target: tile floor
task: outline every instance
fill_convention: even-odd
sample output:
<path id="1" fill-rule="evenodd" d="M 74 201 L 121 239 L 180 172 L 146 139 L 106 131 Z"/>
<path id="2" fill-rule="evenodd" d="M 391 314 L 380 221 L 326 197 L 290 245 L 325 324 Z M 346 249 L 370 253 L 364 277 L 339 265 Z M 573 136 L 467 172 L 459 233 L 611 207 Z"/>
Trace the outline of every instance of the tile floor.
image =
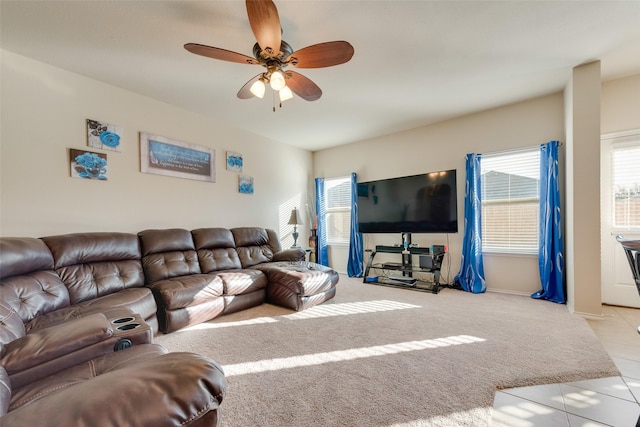
<path id="1" fill-rule="evenodd" d="M 603 306 L 603 319 L 587 321 L 615 363 L 621 376 L 569 383 L 507 389 L 496 393 L 494 400 L 491 427 L 596 427 L 603 426 L 626 427 L 640 427 L 640 336 L 637 331 L 640 321 L 640 309 L 607 306 Z"/>

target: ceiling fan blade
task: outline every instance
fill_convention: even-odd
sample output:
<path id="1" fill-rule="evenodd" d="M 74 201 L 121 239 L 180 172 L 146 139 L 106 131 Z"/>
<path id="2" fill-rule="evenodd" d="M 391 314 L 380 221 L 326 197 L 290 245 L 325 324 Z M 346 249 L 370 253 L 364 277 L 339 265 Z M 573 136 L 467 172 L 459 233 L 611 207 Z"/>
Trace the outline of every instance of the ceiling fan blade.
<path id="1" fill-rule="evenodd" d="M 192 53 L 211 58 L 221 60 L 239 63 L 256 64 L 260 64 L 257 60 L 248 56 L 238 53 L 223 49 L 199 44 L 193 43 L 188 43 L 184 45 L 185 49 Z"/>
<path id="2" fill-rule="evenodd" d="M 287 86 L 298 96 L 308 101 L 314 101 L 320 98 L 322 94 L 322 90 L 312 81 L 306 77 L 296 72 L 290 70 L 285 72 Z"/>
<path id="3" fill-rule="evenodd" d="M 252 30 L 257 41 L 262 50 L 266 53 L 268 57 L 276 57 L 280 51 L 281 39 L 281 29 L 279 17 L 277 9 L 272 0 L 246 0 L 246 5 L 248 17 Z"/>
<path id="4" fill-rule="evenodd" d="M 318 44 L 306 47 L 292 53 L 285 61 L 291 61 L 291 64 L 297 68 L 317 68 L 328 67 L 341 64 L 349 61 L 354 54 L 354 49 L 352 45 L 345 41 L 332 41 Z"/>
<path id="5" fill-rule="evenodd" d="M 250 80 L 241 88 L 237 94 L 237 97 L 241 99 L 248 99 L 255 96 L 251 93 L 250 89 L 254 82 L 256 82 L 262 75 L 262 73 L 254 77 Z"/>

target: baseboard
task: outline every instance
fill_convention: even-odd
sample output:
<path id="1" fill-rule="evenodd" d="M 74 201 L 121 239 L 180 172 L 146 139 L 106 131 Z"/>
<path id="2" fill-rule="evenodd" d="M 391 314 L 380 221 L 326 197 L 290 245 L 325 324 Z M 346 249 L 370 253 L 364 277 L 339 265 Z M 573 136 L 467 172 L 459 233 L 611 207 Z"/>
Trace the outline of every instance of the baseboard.
<path id="1" fill-rule="evenodd" d="M 579 316 L 588 320 L 602 320 L 606 318 L 607 317 L 611 317 L 611 315 L 601 314 L 586 313 L 580 312 L 571 311 L 571 313 L 577 316 Z"/>
<path id="2" fill-rule="evenodd" d="M 487 292 L 496 293 L 506 294 L 530 297 L 531 293 L 516 291 L 509 290 L 497 289 L 487 288 Z"/>

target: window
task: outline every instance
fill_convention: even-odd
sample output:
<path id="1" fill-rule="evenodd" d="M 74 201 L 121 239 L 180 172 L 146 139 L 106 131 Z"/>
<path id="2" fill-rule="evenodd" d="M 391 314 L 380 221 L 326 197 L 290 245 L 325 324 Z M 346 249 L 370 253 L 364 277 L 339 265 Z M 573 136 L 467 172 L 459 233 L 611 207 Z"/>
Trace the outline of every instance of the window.
<path id="1" fill-rule="evenodd" d="M 614 201 L 613 208 L 613 226 L 617 228 L 640 228 L 640 141 L 635 143 L 617 144 L 612 147 L 612 168 Z"/>
<path id="2" fill-rule="evenodd" d="M 326 215 L 325 217 L 327 234 L 327 243 L 330 245 L 342 245 L 349 244 L 350 238 L 351 204 L 351 181 L 349 177 L 343 177 L 343 178 L 325 179 L 325 197 L 326 205 L 325 209 Z"/>
<path id="3" fill-rule="evenodd" d="M 537 253 L 538 249 L 539 219 L 539 188 L 540 152 L 539 147 L 529 149 L 514 151 L 506 153 L 482 155 L 481 159 L 482 235 L 482 250 L 489 252 L 530 253 Z"/>

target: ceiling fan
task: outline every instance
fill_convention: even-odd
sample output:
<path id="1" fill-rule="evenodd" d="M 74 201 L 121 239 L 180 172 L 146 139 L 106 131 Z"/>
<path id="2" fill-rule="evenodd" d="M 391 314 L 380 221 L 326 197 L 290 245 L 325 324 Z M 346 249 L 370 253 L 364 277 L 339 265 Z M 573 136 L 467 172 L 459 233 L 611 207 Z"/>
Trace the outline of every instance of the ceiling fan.
<path id="1" fill-rule="evenodd" d="M 253 48 L 253 57 L 215 47 L 194 43 L 185 43 L 184 48 L 192 53 L 219 60 L 263 66 L 267 70 L 250 79 L 237 93 L 238 98 L 247 99 L 255 96 L 263 98 L 265 90 L 265 84 L 269 83 L 273 90 L 279 92 L 281 102 L 293 97 L 292 92 L 308 101 L 315 101 L 321 97 L 322 91 L 312 80 L 296 72 L 284 69 L 289 66 L 297 68 L 320 68 L 333 66 L 348 62 L 354 54 L 354 47 L 346 41 L 335 41 L 316 44 L 294 51 L 290 45 L 281 38 L 282 32 L 277 8 L 272 0 L 246 0 L 247 13 L 251 28 L 257 41 Z"/>

